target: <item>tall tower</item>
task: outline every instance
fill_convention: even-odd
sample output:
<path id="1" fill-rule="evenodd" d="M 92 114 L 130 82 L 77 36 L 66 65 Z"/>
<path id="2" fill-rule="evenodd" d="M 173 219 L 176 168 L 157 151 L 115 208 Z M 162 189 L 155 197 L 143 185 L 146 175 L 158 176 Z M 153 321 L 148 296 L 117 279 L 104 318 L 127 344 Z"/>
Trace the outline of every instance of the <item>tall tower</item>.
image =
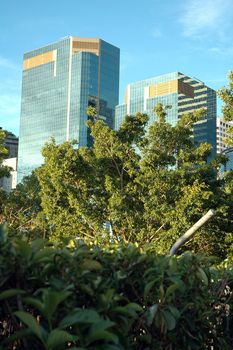
<path id="1" fill-rule="evenodd" d="M 216 92 L 212 89 L 208 87 L 201 81 L 195 78 L 191 78 L 179 72 L 173 72 L 133 83 L 127 86 L 125 97 L 125 103 L 116 107 L 115 120 L 115 128 L 118 129 L 126 114 L 134 114 L 137 112 L 142 112 L 146 113 L 150 116 L 149 125 L 155 121 L 156 117 L 153 112 L 153 108 L 160 102 L 165 106 L 169 105 L 171 108 L 167 110 L 167 121 L 174 126 L 184 113 L 190 113 L 197 109 L 202 108 L 206 108 L 206 115 L 198 122 L 194 125 L 194 138 L 198 143 L 207 142 L 212 145 L 212 151 L 211 158 L 215 156 L 216 152 Z"/>
<path id="2" fill-rule="evenodd" d="M 217 153 L 221 153 L 225 151 L 229 146 L 225 143 L 225 139 L 228 137 L 229 137 L 228 129 L 231 127 L 233 127 L 233 122 L 228 122 L 224 120 L 221 118 L 217 118 L 216 130 L 217 148 Z"/>
<path id="3" fill-rule="evenodd" d="M 119 65 L 120 49 L 100 39 L 73 37 L 67 37 L 55 43 L 29 52 L 24 55 L 23 69 L 22 90 L 18 164 L 18 183 L 26 175 L 44 162 L 41 153 L 41 148 L 53 136 L 58 144 L 68 140 L 77 140 L 79 146 L 90 146 L 92 141 L 86 123 L 87 117 L 86 110 L 89 105 L 97 107 L 99 115 L 110 127 L 114 127 L 114 108 L 118 104 L 119 84 Z"/>

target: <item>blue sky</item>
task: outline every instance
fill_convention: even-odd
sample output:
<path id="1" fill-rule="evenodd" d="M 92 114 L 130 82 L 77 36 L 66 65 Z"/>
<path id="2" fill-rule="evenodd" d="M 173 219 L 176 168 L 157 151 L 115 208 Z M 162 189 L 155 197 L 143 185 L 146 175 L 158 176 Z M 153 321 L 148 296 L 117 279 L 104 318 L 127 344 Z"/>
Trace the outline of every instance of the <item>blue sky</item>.
<path id="1" fill-rule="evenodd" d="M 131 82 L 174 71 L 180 71 L 203 81 L 212 88 L 217 89 L 227 84 L 227 72 L 233 68 L 233 0 L 120 0 L 116 1 L 104 0 L 42 0 L 38 1 L 18 0 L 1 0 L 0 11 L 0 126 L 18 135 L 20 110 L 21 77 L 23 53 L 48 44 L 68 35 L 88 37 L 99 37 L 121 48 L 120 91 L 120 101 L 121 103 L 126 85 Z"/>

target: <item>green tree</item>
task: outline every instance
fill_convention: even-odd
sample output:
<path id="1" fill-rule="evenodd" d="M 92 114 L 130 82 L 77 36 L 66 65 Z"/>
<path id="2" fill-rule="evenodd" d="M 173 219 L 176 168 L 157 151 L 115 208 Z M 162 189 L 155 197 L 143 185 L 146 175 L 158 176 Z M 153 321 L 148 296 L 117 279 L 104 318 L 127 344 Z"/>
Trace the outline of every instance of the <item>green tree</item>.
<path id="1" fill-rule="evenodd" d="M 6 135 L 5 131 L 0 128 L 0 178 L 4 177 L 9 175 L 9 167 L 4 166 L 3 164 L 3 160 L 7 157 L 8 153 L 8 151 L 4 145 L 5 141 Z"/>
<path id="2" fill-rule="evenodd" d="M 229 82 L 227 87 L 221 88 L 218 92 L 219 97 L 222 99 L 223 103 L 222 111 L 224 120 L 233 122 L 233 71 L 230 71 L 228 75 Z M 231 207 L 233 201 L 233 171 L 228 171 L 224 173 L 224 187 L 227 199 L 225 204 Z M 231 148 L 233 145 L 233 125 L 228 128 L 228 136 L 225 140 L 226 144 Z M 231 249 L 229 250 L 229 254 L 233 255 L 233 235 L 232 224 L 228 229 L 229 232 L 228 237 L 228 241 L 231 245 Z M 233 208 L 230 214 L 232 219 Z"/>
<path id="3" fill-rule="evenodd" d="M 221 227 L 231 227 L 229 213 L 232 207 L 226 199 L 228 195 L 223 189 L 222 180 L 217 179 L 216 175 L 222 161 L 218 158 L 211 162 L 206 162 L 212 147 L 207 144 L 196 145 L 191 137 L 193 124 L 204 116 L 204 110 L 184 115 L 175 127 L 166 122 L 166 109 L 160 104 L 154 109 L 158 120 L 147 128 L 148 116 L 139 112 L 134 116 L 126 116 L 125 120 L 118 131 L 112 130 L 102 121 L 94 118 L 87 121 L 94 141 L 92 148 L 74 148 L 72 143 L 67 142 L 62 145 L 56 145 L 54 139 L 42 149 L 45 163 L 37 172 L 41 188 L 42 208 L 54 237 L 67 236 L 98 238 L 108 235 L 104 228 L 108 223 L 113 238 L 138 243 L 151 247 L 161 253 L 167 253 L 171 245 L 210 208 L 217 209 L 217 218 L 203 228 L 195 240 L 189 244 L 189 248 L 222 256 L 227 247 L 225 232 Z M 224 224 L 219 221 L 219 217 L 224 215 Z"/>
<path id="4" fill-rule="evenodd" d="M 94 237 L 104 233 L 104 223 L 110 223 L 115 236 L 119 235 L 126 240 L 129 228 L 136 224 L 137 220 L 141 221 L 141 215 L 136 211 L 142 211 L 138 201 L 140 193 L 137 189 L 137 183 L 133 181 L 137 176 L 140 157 L 135 147 L 139 146 L 143 139 L 145 125 L 149 117 L 139 113 L 134 117 L 129 115 L 119 131 L 112 130 L 100 120 L 88 121 L 94 141 L 94 146 L 90 148 L 74 148 L 72 143 L 65 143 L 59 146 L 55 144 L 54 140 L 44 148 L 43 153 L 45 164 L 37 172 L 42 190 L 41 194 L 43 210 L 53 230 L 55 235 L 72 235 L 81 237 L 85 236 Z"/>
<path id="5" fill-rule="evenodd" d="M 146 227 L 148 237 L 146 241 L 152 245 L 156 245 L 157 249 L 162 253 L 167 252 L 176 239 L 183 233 L 209 209 L 214 206 L 213 200 L 214 194 L 219 185 L 216 179 L 216 170 L 212 164 L 207 163 L 207 158 L 212 148 L 207 144 L 195 145 L 191 137 L 193 124 L 201 118 L 205 112 L 203 109 L 192 114 L 186 114 L 174 127 L 165 121 L 165 110 L 160 104 L 154 109 L 159 119 L 150 128 L 147 136 L 148 140 L 147 144 L 142 153 L 143 157 L 141 162 L 142 174 L 142 182 L 145 188 L 145 196 L 143 200 L 145 209 L 144 214 L 146 222 L 150 224 L 150 228 Z"/>
<path id="6" fill-rule="evenodd" d="M 6 136 L 6 133 L 0 127 L 0 182 L 2 178 L 6 176 L 8 177 L 10 173 L 10 168 L 3 165 L 3 160 L 7 157 L 8 153 L 8 151 L 4 145 Z M 0 222 L 3 208 L 5 203 L 6 197 L 7 196 L 5 191 L 1 188 L 1 184 L 0 187 Z"/>
<path id="7" fill-rule="evenodd" d="M 17 185 L 16 189 L 12 190 L 5 199 L 4 207 L 2 211 L 1 223 L 7 223 L 10 233 L 14 235 L 23 235 L 29 239 L 33 239 L 38 236 L 41 237 L 45 237 L 47 231 L 48 233 L 46 222 L 41 206 L 41 200 L 39 195 L 40 189 L 39 183 L 37 178 L 34 172 L 29 176 L 24 177 L 23 181 Z"/>

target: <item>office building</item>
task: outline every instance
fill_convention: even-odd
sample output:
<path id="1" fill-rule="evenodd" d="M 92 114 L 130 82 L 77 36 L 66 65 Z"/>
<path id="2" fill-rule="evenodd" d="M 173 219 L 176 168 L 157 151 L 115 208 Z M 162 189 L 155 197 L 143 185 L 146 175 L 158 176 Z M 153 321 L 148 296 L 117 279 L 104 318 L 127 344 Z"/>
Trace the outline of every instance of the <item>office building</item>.
<path id="1" fill-rule="evenodd" d="M 129 114 L 133 115 L 137 112 L 141 112 L 146 113 L 150 116 L 149 125 L 155 121 L 156 117 L 152 110 L 159 102 L 166 106 L 172 106 L 167 111 L 167 115 L 166 120 L 174 126 L 184 113 L 190 113 L 197 109 L 202 108 L 206 108 L 206 116 L 202 118 L 199 122 L 195 124 L 193 132 L 195 141 L 199 142 L 209 142 L 212 146 L 212 152 L 211 157 L 215 156 L 216 152 L 216 92 L 212 89 L 208 87 L 201 81 L 195 78 L 191 78 L 179 72 L 175 72 L 166 74 L 129 84 L 126 90 L 124 104 L 118 105 L 115 110 L 115 129 L 118 129 L 124 119 L 125 115 Z"/>
<path id="2" fill-rule="evenodd" d="M 3 159 L 3 166 L 6 166 L 11 168 L 10 175 L 9 177 L 4 177 L 0 179 L 0 188 L 2 188 L 7 192 L 9 192 L 16 187 L 17 179 L 17 164 L 18 144 L 18 139 L 13 133 L 9 132 L 6 131 L 6 138 L 4 144 L 5 148 L 7 148 L 8 152 L 7 159 Z"/>
<path id="3" fill-rule="evenodd" d="M 17 158 L 18 154 L 18 137 L 16 137 L 13 133 L 9 132 L 7 132 L 7 134 L 5 142 L 5 146 L 8 150 L 9 154 L 8 153 L 8 158 Z"/>
<path id="4" fill-rule="evenodd" d="M 112 45 L 100 39 L 83 38 L 70 36 L 57 42 L 29 52 L 24 55 L 23 70 L 21 111 L 19 145 L 18 170 L 18 181 L 21 181 L 22 177 L 29 174 L 34 169 L 43 163 L 41 149 L 50 138 L 54 137 L 57 143 L 62 143 L 67 140 L 77 140 L 79 146 L 90 146 L 92 142 L 89 131 L 86 126 L 87 115 L 86 110 L 89 105 L 96 106 L 99 115 L 110 127 L 114 127 L 114 108 L 118 104 L 119 82 L 119 49 Z"/>
<path id="5" fill-rule="evenodd" d="M 231 170 L 232 172 L 233 168 L 233 147 L 229 147 L 229 148 L 224 149 L 222 153 L 227 156 L 228 160 L 225 164 L 221 166 L 220 172 L 222 175 L 225 171 L 229 171 Z"/>
<path id="6" fill-rule="evenodd" d="M 5 191 L 9 193 L 12 190 L 16 188 L 17 182 L 17 158 L 15 157 L 12 158 L 4 159 L 2 165 L 8 167 L 12 168 L 11 169 L 9 177 L 4 177 L 0 179 L 0 187 L 4 189 Z"/>
<path id="7" fill-rule="evenodd" d="M 233 127 L 233 122 L 227 122 L 220 118 L 217 118 L 216 131 L 216 133 L 217 153 L 221 153 L 227 156 L 228 160 L 225 164 L 221 166 L 220 171 L 220 176 L 224 176 L 223 175 L 225 171 L 233 170 L 233 147 L 229 147 L 226 143 L 226 138 L 230 137 L 229 136 L 228 129 L 229 127 Z"/>
<path id="8" fill-rule="evenodd" d="M 217 153 L 221 153 L 228 148 L 228 147 L 225 142 L 225 139 L 229 136 L 228 132 L 228 128 L 231 127 L 233 127 L 233 122 L 227 122 L 220 118 L 217 118 L 216 131 L 216 139 L 217 149 Z"/>
<path id="9" fill-rule="evenodd" d="M 11 132 L 6 131 L 4 130 L 6 137 L 4 143 L 5 148 L 7 148 L 8 152 L 8 153 L 7 157 L 10 158 L 17 157 L 18 155 L 18 137 L 17 137 Z M 0 127 L 1 131 L 2 129 L 2 127 Z"/>

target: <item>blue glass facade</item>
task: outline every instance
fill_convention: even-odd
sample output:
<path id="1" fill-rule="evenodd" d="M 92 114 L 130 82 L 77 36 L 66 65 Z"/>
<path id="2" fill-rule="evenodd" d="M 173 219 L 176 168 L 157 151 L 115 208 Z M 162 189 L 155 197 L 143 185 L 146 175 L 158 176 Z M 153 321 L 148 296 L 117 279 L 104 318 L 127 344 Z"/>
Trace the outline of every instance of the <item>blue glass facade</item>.
<path id="1" fill-rule="evenodd" d="M 228 147 L 230 148 L 227 148 L 221 153 L 228 157 L 227 163 L 225 165 L 221 165 L 220 172 L 220 174 L 221 178 L 224 174 L 224 172 L 229 171 L 233 171 L 233 147 Z"/>
<path id="2" fill-rule="evenodd" d="M 57 143 L 77 139 L 79 146 L 89 146 L 92 141 L 86 125 L 87 116 L 86 111 L 88 105 L 95 105 L 99 110 L 99 115 L 109 126 L 114 127 L 114 107 L 118 104 L 119 82 L 119 48 L 99 39 L 88 39 L 76 37 L 67 37 L 58 42 L 30 52 L 24 55 L 24 66 L 22 84 L 22 95 L 18 163 L 18 182 L 35 168 L 44 163 L 41 154 L 41 149 L 50 138 L 54 137 Z"/>
<path id="3" fill-rule="evenodd" d="M 158 103 L 162 103 L 165 106 L 169 106 L 172 108 L 167 109 L 167 121 L 174 126 L 184 113 L 192 112 L 199 108 L 206 108 L 206 116 L 195 125 L 194 130 L 194 137 L 196 142 L 209 142 L 212 146 L 212 158 L 216 153 L 216 92 L 207 86 L 202 82 L 196 79 L 191 78 L 179 72 L 173 72 L 141 81 L 129 84 L 126 90 L 125 103 L 121 105 L 116 106 L 115 111 L 115 129 L 118 129 L 124 119 L 126 114 L 134 114 L 137 112 L 142 112 L 146 113 L 150 116 L 149 125 L 155 121 L 156 117 L 152 110 Z"/>

